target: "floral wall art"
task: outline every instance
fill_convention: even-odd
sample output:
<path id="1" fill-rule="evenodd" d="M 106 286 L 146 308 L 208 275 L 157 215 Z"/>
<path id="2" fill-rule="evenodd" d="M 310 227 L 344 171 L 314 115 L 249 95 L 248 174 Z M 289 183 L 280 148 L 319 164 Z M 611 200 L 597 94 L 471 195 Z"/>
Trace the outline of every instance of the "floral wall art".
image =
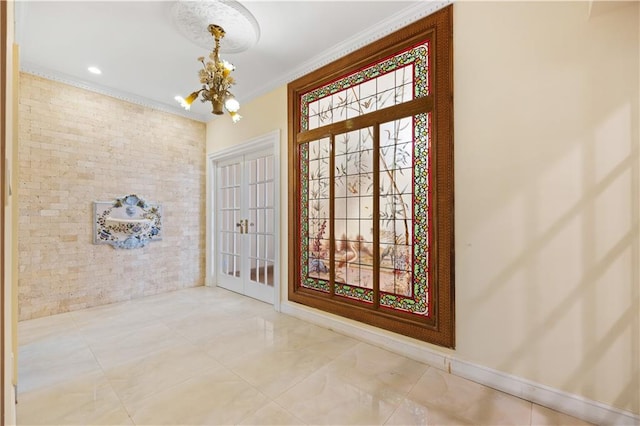
<path id="1" fill-rule="evenodd" d="M 144 247 L 151 241 L 160 240 L 162 235 L 162 207 L 156 203 L 148 203 L 133 193 L 111 202 L 94 202 L 94 244 L 108 244 L 116 248 L 130 249 Z"/>

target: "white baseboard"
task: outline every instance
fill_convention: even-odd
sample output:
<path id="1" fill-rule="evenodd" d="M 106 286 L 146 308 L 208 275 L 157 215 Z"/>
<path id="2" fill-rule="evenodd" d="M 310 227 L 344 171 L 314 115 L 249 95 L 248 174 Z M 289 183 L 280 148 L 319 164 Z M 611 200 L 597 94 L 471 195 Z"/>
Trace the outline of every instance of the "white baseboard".
<path id="1" fill-rule="evenodd" d="M 442 348 L 442 352 L 431 349 L 428 345 L 390 332 L 288 301 L 282 301 L 281 312 L 367 342 L 456 375 L 529 401 L 598 425 L 640 425 L 640 416 L 630 412 L 621 410 L 589 399 L 486 367 L 456 358 L 454 351 Z"/>

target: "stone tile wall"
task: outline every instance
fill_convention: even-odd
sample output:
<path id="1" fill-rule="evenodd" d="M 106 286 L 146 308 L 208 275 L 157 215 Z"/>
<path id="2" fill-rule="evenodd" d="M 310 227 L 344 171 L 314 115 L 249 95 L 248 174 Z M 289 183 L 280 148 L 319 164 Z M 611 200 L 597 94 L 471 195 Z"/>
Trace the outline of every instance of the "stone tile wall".
<path id="1" fill-rule="evenodd" d="M 18 187 L 19 219 L 19 319 L 24 320 L 205 284 L 205 124 L 24 73 L 20 75 L 19 145 Z M 93 245 L 93 201 L 106 201 L 133 193 L 148 201 L 159 202 L 163 207 L 163 240 L 149 243 L 144 249 L 117 250 L 108 245 Z"/>

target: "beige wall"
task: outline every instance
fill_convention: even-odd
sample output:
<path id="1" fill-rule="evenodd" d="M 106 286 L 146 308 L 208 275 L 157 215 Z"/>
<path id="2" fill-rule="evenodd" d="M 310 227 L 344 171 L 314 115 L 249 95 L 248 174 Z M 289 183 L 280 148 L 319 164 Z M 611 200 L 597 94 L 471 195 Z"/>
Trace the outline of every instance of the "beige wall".
<path id="1" fill-rule="evenodd" d="M 245 105 L 241 105 L 240 113 L 243 118 L 239 123 L 233 123 L 228 114 L 218 117 L 207 124 L 207 143 L 206 147 L 208 155 L 261 136 L 279 128 L 283 135 L 281 139 L 282 144 L 281 149 L 286 153 L 286 145 L 287 113 L 286 109 L 287 101 L 287 94 L 286 87 L 282 87 L 251 101 Z"/>
<path id="2" fill-rule="evenodd" d="M 580 2 L 499 3 L 459 2 L 454 5 L 456 269 L 457 349 L 455 357 L 639 414 L 640 396 L 639 215 L 639 3 L 607 4 Z M 281 178 L 286 184 L 286 89 L 282 88 L 243 107 L 247 119 L 234 127 L 226 120 L 215 120 L 207 125 L 207 153 L 236 144 L 276 128 L 282 128 Z M 282 247 L 282 271 L 287 271 L 286 247 Z M 287 210 L 283 207 L 281 221 L 286 236 Z M 282 207 L 287 204 L 287 190 L 281 190 Z M 451 352 L 429 345 L 424 346 L 447 354 Z"/>
<path id="3" fill-rule="evenodd" d="M 22 320 L 204 284 L 205 132 L 204 124 L 27 74 L 21 74 L 19 147 L 19 269 L 19 313 Z M 163 241 L 152 242 L 142 249 L 117 250 L 107 245 L 92 245 L 93 201 L 108 201 L 131 193 L 163 205 Z"/>
<path id="4" fill-rule="evenodd" d="M 456 261 L 457 349 L 460 356 L 480 364 L 638 413 L 640 361 L 638 191 L 639 85 L 639 29 L 637 2 L 604 7 L 595 3 L 590 15 L 587 2 L 501 3 L 464 3 L 454 7 L 456 222 Z"/>

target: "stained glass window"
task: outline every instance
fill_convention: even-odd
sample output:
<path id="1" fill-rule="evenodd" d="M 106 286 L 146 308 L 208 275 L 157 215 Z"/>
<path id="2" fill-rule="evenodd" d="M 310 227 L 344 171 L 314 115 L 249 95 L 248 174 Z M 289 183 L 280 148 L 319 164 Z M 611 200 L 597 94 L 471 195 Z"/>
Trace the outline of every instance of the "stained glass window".
<path id="1" fill-rule="evenodd" d="M 302 129 L 312 129 L 325 125 L 342 121 L 372 112 L 387 107 L 403 103 L 413 99 L 414 91 L 414 72 L 426 77 L 419 80 L 426 84 L 422 88 L 426 94 L 428 75 L 427 62 L 428 44 L 425 43 L 368 68 L 331 83 L 319 89 L 304 95 L 302 99 Z M 404 65 L 406 61 L 411 61 L 411 65 Z M 416 62 L 416 56 L 422 59 Z"/>
<path id="2" fill-rule="evenodd" d="M 451 141 L 449 131 L 434 134 L 434 113 L 448 114 L 448 110 L 437 110 L 433 91 L 451 90 L 431 72 L 440 54 L 436 42 L 435 31 L 431 25 L 420 39 L 414 35 L 402 46 L 386 40 L 385 56 L 372 47 L 370 53 L 376 60 L 335 77 L 335 71 L 329 72 L 327 81 L 316 85 L 291 83 L 289 89 L 295 107 L 291 156 L 295 165 L 292 234 L 293 252 L 289 260 L 294 266 L 291 278 L 289 298 L 421 338 L 430 337 L 442 323 L 441 308 L 435 309 L 438 303 L 452 301 L 451 278 L 441 267 L 449 262 L 436 249 L 451 245 L 452 205 L 443 207 L 433 201 L 437 190 L 438 199 L 452 202 L 452 173 L 448 169 L 434 179 L 434 168 L 451 167 L 447 159 Z M 449 145 L 442 150 L 443 160 L 434 155 L 433 139 L 444 134 Z M 433 342 L 452 346 L 453 332 L 449 330 Z M 436 240 L 434 218 L 439 210 L 448 216 L 438 222 L 442 228 Z M 389 316 L 398 315 L 404 325 L 395 326 Z M 415 332 L 412 324 L 424 327 L 426 333 Z M 445 123 L 440 115 L 436 123 Z M 442 234 L 446 226 L 450 234 Z"/>

